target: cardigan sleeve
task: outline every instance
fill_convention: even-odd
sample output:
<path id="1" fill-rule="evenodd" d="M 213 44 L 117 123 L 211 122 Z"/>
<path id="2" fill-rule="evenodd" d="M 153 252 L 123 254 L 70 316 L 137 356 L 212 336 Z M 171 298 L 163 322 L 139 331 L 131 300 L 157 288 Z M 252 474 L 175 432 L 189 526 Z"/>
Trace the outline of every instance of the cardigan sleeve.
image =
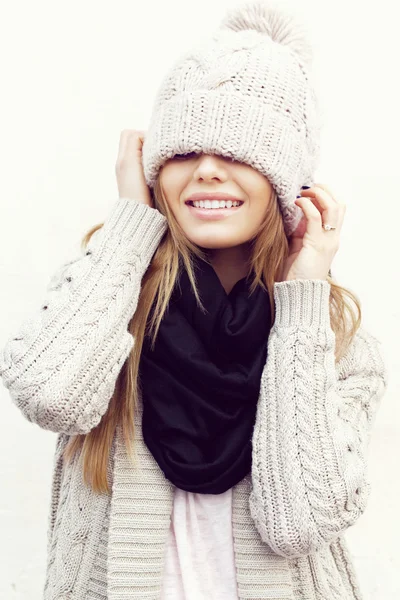
<path id="1" fill-rule="evenodd" d="M 345 355 L 335 364 L 335 335 L 330 325 L 329 306 L 330 284 L 323 280 L 304 280 L 277 281 L 274 286 L 276 316 L 268 341 L 268 355 L 261 379 L 260 396 L 253 435 L 251 489 L 249 504 L 252 517 L 262 539 L 275 553 L 288 558 L 299 557 L 316 551 L 336 538 L 356 521 L 364 511 L 370 494 L 367 459 L 371 430 L 381 398 L 387 386 L 387 374 L 380 342 L 362 328 L 358 329 Z"/>
<path id="2" fill-rule="evenodd" d="M 103 226 L 93 234 L 86 249 L 73 259 L 60 266 L 50 279 L 42 302 L 33 313 L 24 319 L 18 330 L 9 338 L 0 354 L 0 375 L 14 402 L 28 420 L 47 430 L 71 435 L 87 433 L 96 426 L 107 409 L 120 371 L 133 346 L 133 337 L 127 327 L 137 307 L 142 278 L 167 227 L 167 219 L 158 210 L 131 199 L 119 198 L 112 206 Z"/>

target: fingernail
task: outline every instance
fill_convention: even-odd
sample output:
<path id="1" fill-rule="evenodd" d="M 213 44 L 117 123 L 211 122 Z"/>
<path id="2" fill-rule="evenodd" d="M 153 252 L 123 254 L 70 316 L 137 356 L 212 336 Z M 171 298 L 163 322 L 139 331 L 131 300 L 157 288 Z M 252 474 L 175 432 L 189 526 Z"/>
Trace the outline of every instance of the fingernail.
<path id="1" fill-rule="evenodd" d="M 302 186 L 302 189 L 310 189 L 311 186 Z"/>
<path id="2" fill-rule="evenodd" d="M 303 196 L 299 195 L 297 196 L 295 197 L 297 198 L 301 198 Z"/>

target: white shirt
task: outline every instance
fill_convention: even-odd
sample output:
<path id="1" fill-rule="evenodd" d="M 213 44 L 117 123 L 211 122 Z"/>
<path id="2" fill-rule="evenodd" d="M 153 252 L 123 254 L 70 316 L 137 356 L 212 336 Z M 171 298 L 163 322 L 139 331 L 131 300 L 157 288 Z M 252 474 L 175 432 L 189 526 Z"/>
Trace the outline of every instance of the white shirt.
<path id="1" fill-rule="evenodd" d="M 171 523 L 166 547 L 164 575 L 161 600 L 238 600 L 233 543 L 232 518 L 232 488 L 219 495 L 194 493 L 175 488 Z"/>

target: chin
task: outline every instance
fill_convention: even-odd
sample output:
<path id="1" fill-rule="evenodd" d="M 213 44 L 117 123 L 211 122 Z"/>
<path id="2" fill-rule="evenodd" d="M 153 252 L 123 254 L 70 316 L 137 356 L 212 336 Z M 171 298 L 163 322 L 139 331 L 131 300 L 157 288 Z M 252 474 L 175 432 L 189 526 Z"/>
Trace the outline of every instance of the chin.
<path id="1" fill-rule="evenodd" d="M 227 236 L 223 237 L 219 236 L 202 236 L 196 235 L 192 236 L 187 234 L 188 237 L 192 243 L 204 249 L 220 249 L 231 248 L 245 243 L 249 240 L 242 237 L 236 236 Z"/>

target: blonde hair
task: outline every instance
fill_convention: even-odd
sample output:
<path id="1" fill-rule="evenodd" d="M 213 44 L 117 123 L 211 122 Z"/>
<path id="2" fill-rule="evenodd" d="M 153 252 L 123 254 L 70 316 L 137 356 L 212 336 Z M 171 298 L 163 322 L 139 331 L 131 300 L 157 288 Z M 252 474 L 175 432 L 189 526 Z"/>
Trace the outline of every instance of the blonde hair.
<path id="1" fill-rule="evenodd" d="M 133 446 L 135 438 L 134 415 L 139 402 L 140 384 L 138 376 L 140 357 L 144 336 L 149 335 L 153 344 L 179 272 L 181 258 L 187 270 L 200 309 L 203 309 L 197 290 L 193 267 L 193 254 L 207 259 L 207 254 L 188 239 L 171 211 L 165 198 L 158 178 L 152 194 L 155 207 L 167 218 L 168 227 L 156 250 L 142 279 L 137 308 L 129 324 L 129 330 L 134 337 L 135 343 L 118 376 L 113 394 L 106 412 L 97 426 L 87 434 L 71 436 L 62 455 L 66 461 L 70 461 L 77 451 L 81 450 L 84 480 L 96 493 L 111 492 L 107 476 L 107 469 L 111 448 L 117 427 L 120 423 L 127 452 L 133 462 Z M 251 291 L 258 285 L 262 285 L 269 293 L 272 311 L 272 324 L 275 317 L 273 289 L 288 253 L 289 246 L 275 192 L 273 192 L 266 216 L 257 233 L 251 241 L 250 267 L 256 272 Z M 361 323 L 361 309 L 359 300 L 352 292 L 334 282 L 330 274 L 327 279 L 330 284 L 330 322 L 336 338 L 335 355 L 336 362 L 344 355 Z M 91 228 L 82 239 L 82 248 L 86 247 L 93 233 L 102 227 L 104 222 Z M 151 318 L 149 314 L 154 301 L 155 303 Z M 354 302 L 354 308 L 349 301 Z"/>

